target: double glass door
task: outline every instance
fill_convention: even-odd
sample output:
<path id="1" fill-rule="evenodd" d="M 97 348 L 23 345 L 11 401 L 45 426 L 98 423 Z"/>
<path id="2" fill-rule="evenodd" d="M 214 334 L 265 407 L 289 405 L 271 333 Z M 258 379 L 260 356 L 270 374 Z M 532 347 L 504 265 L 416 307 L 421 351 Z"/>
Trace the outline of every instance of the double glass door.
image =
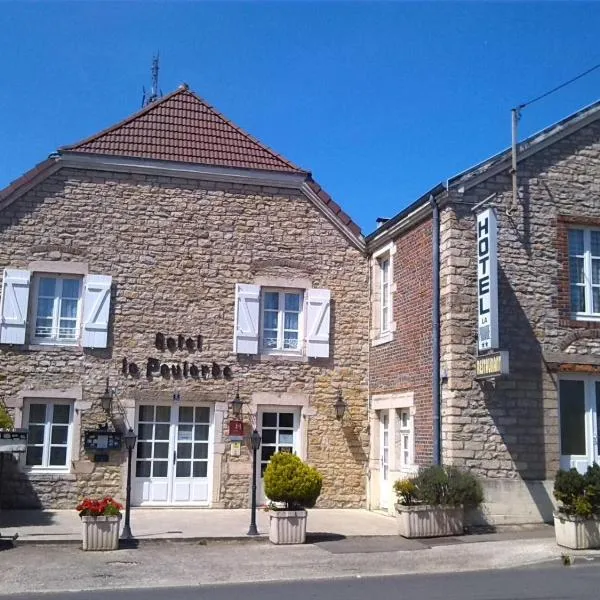
<path id="1" fill-rule="evenodd" d="M 560 406 L 560 429 L 561 453 L 560 466 L 564 469 L 575 468 L 582 473 L 586 471 L 588 466 L 598 461 L 598 434 L 599 430 L 598 419 L 600 411 L 600 378 L 571 375 L 561 377 L 559 384 Z"/>
<path id="2" fill-rule="evenodd" d="M 210 406 L 201 406 L 140 404 L 137 408 L 137 444 L 135 457 L 133 495 L 134 503 L 138 505 L 169 505 L 174 504 L 205 505 L 209 503 L 210 493 L 212 430 L 212 412 Z"/>
<path id="3" fill-rule="evenodd" d="M 384 410 L 380 412 L 380 509 L 388 509 L 390 490 L 389 471 L 389 410 Z"/>

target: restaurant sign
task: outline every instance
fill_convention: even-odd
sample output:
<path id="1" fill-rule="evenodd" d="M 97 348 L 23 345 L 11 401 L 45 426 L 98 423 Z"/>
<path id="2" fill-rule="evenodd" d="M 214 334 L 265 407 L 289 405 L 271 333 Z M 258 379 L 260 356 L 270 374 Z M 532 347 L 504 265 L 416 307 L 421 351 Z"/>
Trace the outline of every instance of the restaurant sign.
<path id="1" fill-rule="evenodd" d="M 476 358 L 476 379 L 488 379 L 510 374 L 509 373 L 509 355 L 508 351 L 501 351 L 479 356 Z"/>

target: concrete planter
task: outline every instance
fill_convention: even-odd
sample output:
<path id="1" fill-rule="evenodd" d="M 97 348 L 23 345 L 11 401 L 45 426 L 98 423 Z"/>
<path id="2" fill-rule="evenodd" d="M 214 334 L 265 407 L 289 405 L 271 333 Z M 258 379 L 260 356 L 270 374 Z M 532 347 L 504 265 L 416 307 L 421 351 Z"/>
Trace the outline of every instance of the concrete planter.
<path id="1" fill-rule="evenodd" d="M 274 544 L 301 544 L 305 543 L 306 537 L 306 530 L 307 510 L 296 510 L 294 511 L 270 511 L 270 524 L 269 539 Z"/>
<path id="2" fill-rule="evenodd" d="M 463 507 L 420 505 L 422 506 L 405 506 L 396 504 L 396 517 L 398 528 L 398 533 L 402 536 L 408 538 L 435 537 L 445 536 L 462 535 L 464 528 L 464 511 Z"/>
<path id="3" fill-rule="evenodd" d="M 28 429 L 18 429 L 16 430 L 0 430 L 0 452 L 12 453 L 15 452 L 26 452 L 27 446 L 27 441 Z"/>
<path id="4" fill-rule="evenodd" d="M 90 516 L 81 516 L 83 528 L 83 551 L 104 551 L 117 550 L 119 543 L 119 528 L 121 516 L 100 516 L 96 517 Z"/>
<path id="5" fill-rule="evenodd" d="M 558 545 L 573 549 L 581 549 L 600 548 L 600 519 L 593 517 L 588 519 L 580 517 L 555 513 L 554 518 L 555 533 L 556 541 Z"/>

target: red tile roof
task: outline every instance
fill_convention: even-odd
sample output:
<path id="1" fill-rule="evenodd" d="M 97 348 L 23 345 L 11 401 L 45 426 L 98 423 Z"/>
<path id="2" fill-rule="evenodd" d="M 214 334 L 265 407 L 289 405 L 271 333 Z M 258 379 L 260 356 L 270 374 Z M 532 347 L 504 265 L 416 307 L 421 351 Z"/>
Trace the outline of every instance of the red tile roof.
<path id="1" fill-rule="evenodd" d="M 232 123 L 184 85 L 121 122 L 93 136 L 73 145 L 62 147 L 61 151 L 78 152 L 190 163 L 235 168 L 254 169 L 302 174 L 306 172 L 264 145 Z"/>

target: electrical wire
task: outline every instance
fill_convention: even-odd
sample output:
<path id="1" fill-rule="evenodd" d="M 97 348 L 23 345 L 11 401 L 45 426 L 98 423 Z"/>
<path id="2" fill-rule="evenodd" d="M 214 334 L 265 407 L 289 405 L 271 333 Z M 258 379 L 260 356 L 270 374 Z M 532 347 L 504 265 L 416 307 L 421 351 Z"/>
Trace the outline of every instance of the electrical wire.
<path id="1" fill-rule="evenodd" d="M 526 103 L 520 104 L 517 108 L 517 110 L 520 110 L 535 102 L 542 99 L 576 81 L 587 75 L 597 69 L 600 68 L 600 64 L 597 64 L 584 72 L 569 80 L 550 90 L 539 96 L 534 98 Z"/>

